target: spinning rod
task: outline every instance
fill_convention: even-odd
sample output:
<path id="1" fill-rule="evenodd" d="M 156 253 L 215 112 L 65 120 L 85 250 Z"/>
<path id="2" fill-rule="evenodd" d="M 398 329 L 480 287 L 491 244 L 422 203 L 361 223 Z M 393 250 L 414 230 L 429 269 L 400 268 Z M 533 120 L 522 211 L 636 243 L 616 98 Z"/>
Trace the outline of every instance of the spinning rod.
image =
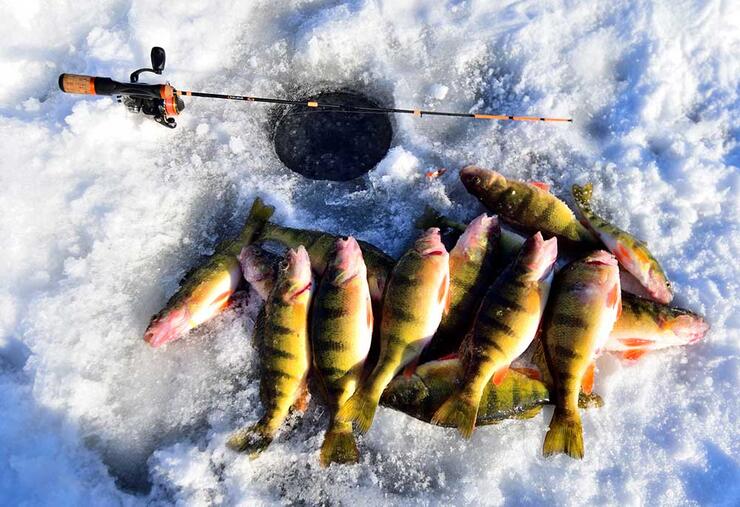
<path id="1" fill-rule="evenodd" d="M 176 128 L 175 117 L 186 107 L 180 97 L 196 97 L 226 100 L 302 106 L 316 111 L 352 113 L 399 114 L 410 114 L 417 117 L 430 116 L 456 117 L 489 120 L 548 122 L 572 122 L 572 118 L 555 118 L 536 116 L 522 116 L 495 114 L 450 112 L 415 109 L 353 106 L 345 104 L 326 103 L 315 100 L 295 100 L 252 96 L 211 93 L 176 89 L 169 84 L 144 84 L 138 82 L 139 75 L 144 72 L 150 72 L 160 75 L 164 69 L 166 56 L 163 47 L 153 47 L 151 53 L 152 67 L 139 69 L 133 72 L 128 83 L 117 82 L 107 77 L 90 76 L 64 73 L 59 76 L 58 85 L 63 92 L 72 94 L 116 96 L 130 111 L 152 116 L 155 121 L 169 128 Z"/>

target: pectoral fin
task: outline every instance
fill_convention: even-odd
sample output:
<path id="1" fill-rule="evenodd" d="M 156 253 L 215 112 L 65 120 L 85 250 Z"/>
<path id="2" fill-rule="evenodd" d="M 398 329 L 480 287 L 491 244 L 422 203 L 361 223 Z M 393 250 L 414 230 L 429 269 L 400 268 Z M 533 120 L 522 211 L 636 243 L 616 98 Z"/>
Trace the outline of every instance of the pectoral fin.
<path id="1" fill-rule="evenodd" d="M 594 377 L 595 363 L 591 362 L 588 367 L 582 379 L 581 389 L 585 394 L 589 395 L 592 393 L 594 381 Z"/>
<path id="2" fill-rule="evenodd" d="M 500 369 L 495 372 L 491 380 L 493 384 L 497 386 L 501 384 L 508 374 L 509 372 L 509 367 L 508 365 Z"/>

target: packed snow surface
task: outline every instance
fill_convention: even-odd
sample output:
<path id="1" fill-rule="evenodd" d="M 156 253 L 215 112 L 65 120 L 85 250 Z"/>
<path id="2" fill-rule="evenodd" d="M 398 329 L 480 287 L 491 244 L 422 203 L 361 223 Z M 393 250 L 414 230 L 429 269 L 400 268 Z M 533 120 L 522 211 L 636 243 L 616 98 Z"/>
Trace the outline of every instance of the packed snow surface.
<path id="1" fill-rule="evenodd" d="M 4 505 L 270 504 L 275 501 L 336 504 L 725 504 L 740 504 L 739 346 L 740 170 L 740 3 L 729 1 L 400 1 L 231 1 L 185 2 L 4 0 L 0 20 L 0 239 L 0 502 Z M 292 419 L 271 448 L 255 461 L 224 449 L 228 432 L 259 417 L 257 358 L 249 343 L 255 306 L 245 294 L 233 309 L 172 345 L 152 350 L 141 338 L 149 319 L 176 289 L 181 276 L 239 228 L 254 197 L 261 196 L 276 207 L 279 223 L 356 235 L 398 256 L 415 235 L 412 222 L 427 203 L 460 220 L 475 217 L 483 208 L 462 188 L 457 171 L 468 162 L 496 168 L 508 176 L 545 181 L 561 196 L 574 183 L 593 181 L 597 211 L 649 243 L 674 283 L 677 304 L 705 314 L 713 329 L 698 345 L 649 355 L 633 367 L 607 356 L 599 360 L 596 388 L 607 404 L 584 413 L 586 459 L 541 458 L 541 444 L 552 409 L 533 419 L 478 429 L 471 440 L 381 408 L 369 433 L 360 439 L 361 464 L 320 469 L 317 454 L 328 417 L 315 401 L 302 419 Z M 393 105 L 451 110 L 575 117 L 574 124 L 527 124 L 397 116 L 392 149 L 376 169 L 356 183 L 309 182 L 281 167 L 270 142 L 274 110 L 268 106 L 192 99 L 174 132 L 131 114 L 110 98 L 81 98 L 59 93 L 56 78 L 61 71 L 125 78 L 133 69 L 146 65 L 153 44 L 167 49 L 166 76 L 177 88 L 285 97 L 340 86 L 361 90 Z M 444 166 L 450 170 L 429 182 L 424 173 Z"/>

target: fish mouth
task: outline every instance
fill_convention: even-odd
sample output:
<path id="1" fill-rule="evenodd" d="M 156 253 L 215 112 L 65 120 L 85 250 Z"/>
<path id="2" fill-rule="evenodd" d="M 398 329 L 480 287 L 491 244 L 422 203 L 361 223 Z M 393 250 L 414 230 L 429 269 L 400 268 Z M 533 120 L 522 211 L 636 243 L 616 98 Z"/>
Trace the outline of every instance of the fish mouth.
<path id="1" fill-rule="evenodd" d="M 557 258 L 557 240 L 555 237 L 545 240 L 539 231 L 527 239 L 522 249 L 522 254 L 525 258 L 521 259 L 525 266 L 535 274 L 537 278 L 543 278 L 550 272 L 553 265 Z"/>
<path id="2" fill-rule="evenodd" d="M 584 261 L 586 264 L 593 265 L 599 265 L 614 266 L 618 265 L 616 258 L 610 253 L 606 251 L 602 250 L 598 250 L 587 257 Z"/>
<path id="3" fill-rule="evenodd" d="M 438 256 L 447 254 L 447 251 L 441 241 L 440 230 L 439 228 L 434 227 L 426 230 L 424 234 L 418 239 L 415 245 L 415 250 L 421 255 L 425 257 L 430 256 Z"/>
<path id="4" fill-rule="evenodd" d="M 702 318 L 685 315 L 677 318 L 675 322 L 671 327 L 676 335 L 681 337 L 687 344 L 692 345 L 702 340 L 710 328 L 710 325 Z"/>
<path id="5" fill-rule="evenodd" d="M 483 181 L 481 175 L 483 169 L 479 167 L 473 165 L 469 165 L 460 170 L 459 176 L 463 184 L 468 190 L 480 187 Z"/>
<path id="6" fill-rule="evenodd" d="M 337 274 L 335 281 L 339 284 L 345 284 L 354 278 L 361 270 L 361 264 L 365 264 L 362 257 L 362 252 L 355 238 L 351 236 L 344 238 L 337 238 L 335 245 L 335 255 L 332 264 Z"/>
<path id="7" fill-rule="evenodd" d="M 171 312 L 163 317 L 154 317 L 145 332 L 144 339 L 149 345 L 156 348 L 170 342 L 178 339 L 182 334 L 188 330 L 189 315 L 186 309 Z"/>

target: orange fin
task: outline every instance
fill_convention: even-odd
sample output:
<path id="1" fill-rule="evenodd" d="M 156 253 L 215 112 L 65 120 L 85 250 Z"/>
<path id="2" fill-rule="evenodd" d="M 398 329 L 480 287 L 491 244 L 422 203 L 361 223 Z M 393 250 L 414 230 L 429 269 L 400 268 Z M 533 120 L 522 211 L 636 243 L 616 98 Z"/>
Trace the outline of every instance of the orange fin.
<path id="1" fill-rule="evenodd" d="M 509 368 L 513 371 L 515 371 L 531 379 L 538 380 L 542 380 L 542 376 L 540 371 L 535 368 L 515 367 L 517 368 Z"/>
<path id="2" fill-rule="evenodd" d="M 626 361 L 633 363 L 640 359 L 643 355 L 650 351 L 646 349 L 635 348 L 630 350 L 624 351 L 618 353 L 619 356 Z"/>
<path id="3" fill-rule="evenodd" d="M 299 388 L 296 398 L 292 406 L 293 409 L 300 412 L 305 412 L 308 408 L 310 398 L 310 394 L 307 383 L 308 382 L 304 381 Z"/>
<path id="4" fill-rule="evenodd" d="M 551 187 L 549 184 L 542 182 L 538 181 L 534 181 L 530 184 L 542 190 L 543 190 L 547 192 L 550 192 Z"/>
<path id="5" fill-rule="evenodd" d="M 368 295 L 367 306 L 367 322 L 368 328 L 372 330 L 373 328 L 374 323 L 374 319 L 372 307 L 372 302 L 369 296 Z"/>
<path id="6" fill-rule="evenodd" d="M 506 366 L 495 372 L 492 378 L 492 383 L 497 386 L 501 384 L 508 374 L 509 372 L 509 368 L 510 367 Z"/>
<path id="7" fill-rule="evenodd" d="M 594 377 L 595 363 L 591 362 L 588 367 L 582 379 L 581 389 L 585 394 L 589 395 L 592 393 L 594 381 Z"/>
<path id="8" fill-rule="evenodd" d="M 646 345 L 651 345 L 656 343 L 652 340 L 640 338 L 619 338 L 619 342 L 629 347 L 639 348 Z"/>
<path id="9" fill-rule="evenodd" d="M 607 300 L 607 307 L 613 307 L 619 302 L 620 298 L 619 288 L 619 284 L 615 284 L 608 295 Z"/>
<path id="10" fill-rule="evenodd" d="M 409 378 L 414 374 L 419 363 L 419 357 L 417 357 L 409 363 L 404 369 L 402 373 L 403 377 L 408 378 Z"/>

